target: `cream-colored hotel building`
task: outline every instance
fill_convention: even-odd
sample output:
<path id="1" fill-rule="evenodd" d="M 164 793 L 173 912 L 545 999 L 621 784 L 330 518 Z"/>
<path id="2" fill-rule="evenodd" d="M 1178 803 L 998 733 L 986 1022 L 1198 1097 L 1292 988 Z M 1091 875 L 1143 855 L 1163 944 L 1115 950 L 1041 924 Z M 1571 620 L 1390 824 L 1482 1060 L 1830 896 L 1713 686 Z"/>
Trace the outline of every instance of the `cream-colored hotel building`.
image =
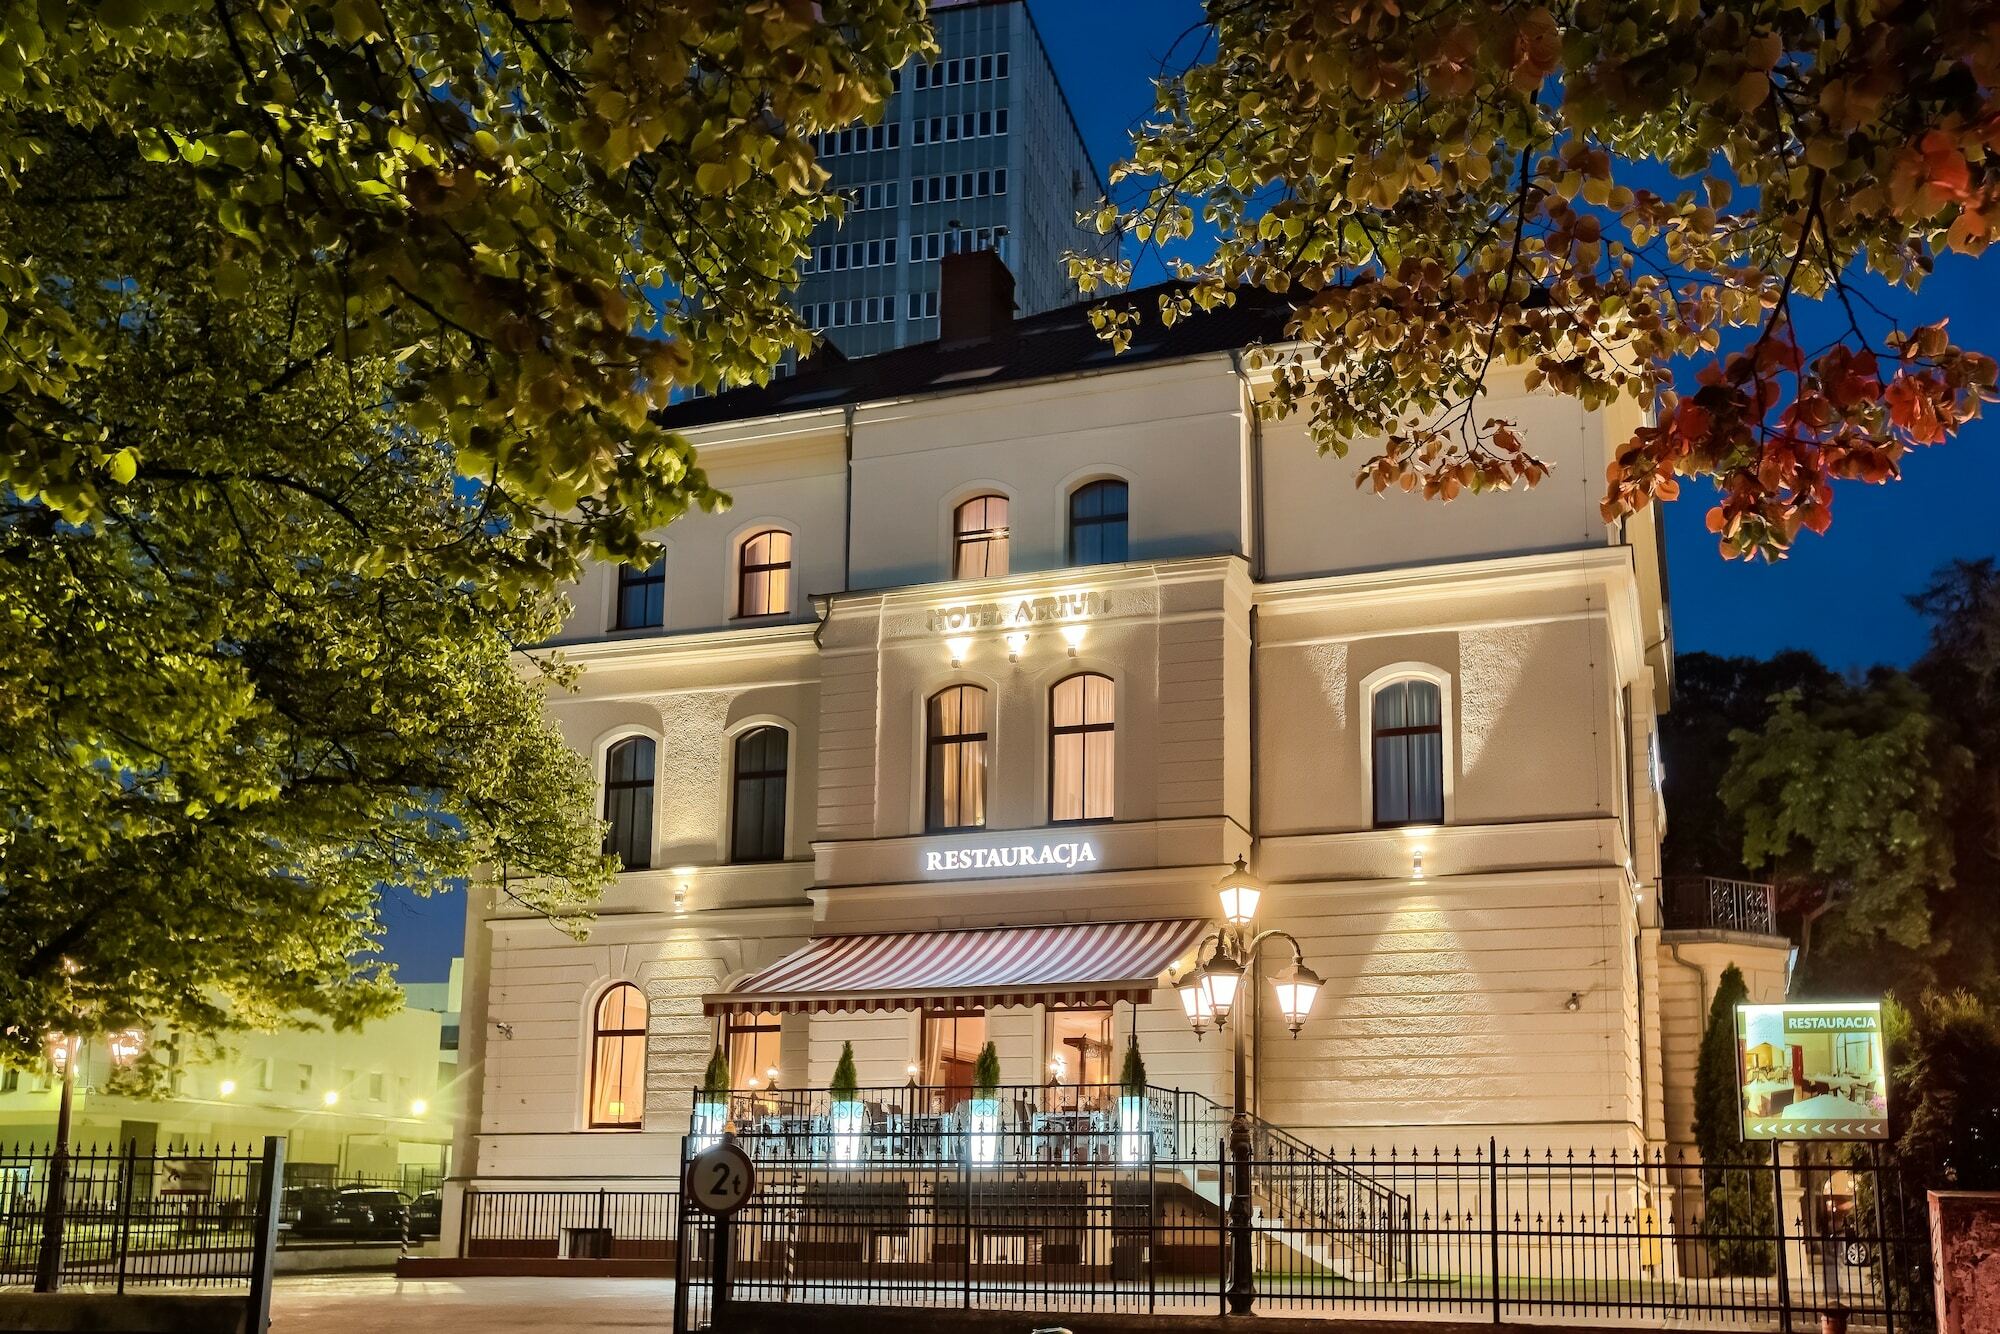
<path id="1" fill-rule="evenodd" d="M 1151 1084 L 1229 1098 L 1229 1038 L 1194 1035 L 1171 981 L 1216 908 L 1216 878 L 1239 855 L 1268 883 L 1258 920 L 1291 931 L 1326 984 L 1302 1033 L 1288 1034 L 1265 983 L 1246 983 L 1255 1111 L 1317 1146 L 1645 1148 L 1686 1141 L 1690 1074 L 1707 992 L 1732 956 L 1766 994 L 1783 986 L 1783 942 L 1698 930 L 1662 940 L 1656 719 L 1669 697 L 1672 650 L 1660 540 L 1651 511 L 1607 528 L 1597 509 L 1607 456 L 1636 421 L 1498 380 L 1480 415 L 1509 417 L 1554 471 L 1537 489 L 1439 503 L 1356 491 L 1350 464 L 1318 456 L 1300 420 L 1261 421 L 1253 405 L 1267 386 L 1242 349 L 1281 334 L 1281 312 L 1259 300 L 1163 329 L 1152 314 L 1125 356 L 1111 354 L 1076 307 L 1009 322 L 1004 277 L 970 255 L 947 278 L 945 339 L 678 406 L 670 414 L 734 507 L 675 521 L 654 569 L 594 568 L 576 589 L 561 650 L 586 672 L 550 709 L 600 775 L 611 844 L 625 864 L 584 944 L 501 902 L 472 905 L 462 1043 L 469 1105 L 455 1163 L 478 1187 L 561 1177 L 588 1184 L 674 1176 L 694 1088 L 716 1043 L 729 1051 L 733 1086 L 823 1090 L 849 1041 L 864 1085 L 964 1088 L 976 1049 L 992 1040 L 1007 1084 L 1110 1083 L 1135 1024 Z"/>

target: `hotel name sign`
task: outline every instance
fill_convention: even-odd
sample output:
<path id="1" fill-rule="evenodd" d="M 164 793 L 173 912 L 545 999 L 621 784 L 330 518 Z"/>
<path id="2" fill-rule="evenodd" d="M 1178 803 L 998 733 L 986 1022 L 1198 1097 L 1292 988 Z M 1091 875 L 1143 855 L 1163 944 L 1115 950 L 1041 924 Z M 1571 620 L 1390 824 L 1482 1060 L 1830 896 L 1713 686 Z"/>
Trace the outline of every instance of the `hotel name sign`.
<path id="1" fill-rule="evenodd" d="M 1100 860 L 1093 841 L 1064 838 L 1031 839 L 1024 842 L 983 846 L 924 850 L 922 854 L 922 873 L 931 877 L 962 875 L 984 872 L 1010 872 L 1028 874 L 1047 874 L 1093 866 Z"/>
<path id="2" fill-rule="evenodd" d="M 1106 614 L 1109 608 L 1104 594 L 1095 591 L 1026 598 L 1011 602 L 966 603 L 934 608 L 927 615 L 927 629 L 933 632 L 954 634 L 983 629 L 1012 630 L 1087 620 Z"/>

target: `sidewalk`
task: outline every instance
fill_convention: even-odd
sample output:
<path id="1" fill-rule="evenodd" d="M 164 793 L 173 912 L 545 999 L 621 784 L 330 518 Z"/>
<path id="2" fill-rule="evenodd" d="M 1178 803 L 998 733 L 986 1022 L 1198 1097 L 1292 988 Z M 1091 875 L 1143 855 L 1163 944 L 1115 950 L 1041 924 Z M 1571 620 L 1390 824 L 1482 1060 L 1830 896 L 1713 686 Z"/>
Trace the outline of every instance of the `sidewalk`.
<path id="1" fill-rule="evenodd" d="M 388 1273 L 280 1278 L 273 1292 L 272 1327 L 275 1334 L 527 1334 L 592 1334 L 671 1329 L 673 1284 L 669 1281 L 636 1279 L 486 1278 L 467 1280 L 398 1280 Z"/>

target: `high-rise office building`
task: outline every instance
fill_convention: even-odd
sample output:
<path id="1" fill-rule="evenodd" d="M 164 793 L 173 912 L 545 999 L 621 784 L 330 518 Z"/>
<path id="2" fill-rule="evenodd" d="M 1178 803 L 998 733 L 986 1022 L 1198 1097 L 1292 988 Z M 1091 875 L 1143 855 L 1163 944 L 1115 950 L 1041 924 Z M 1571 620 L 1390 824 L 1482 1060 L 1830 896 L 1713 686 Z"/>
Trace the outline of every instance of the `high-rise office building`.
<path id="1" fill-rule="evenodd" d="M 905 64 L 881 121 L 821 135 L 817 152 L 848 201 L 845 218 L 821 225 L 795 305 L 847 357 L 866 355 L 937 337 L 942 256 L 970 249 L 996 249 L 1015 276 L 1019 314 L 1035 314 L 1073 301 L 1078 295 L 1061 262 L 1067 250 L 1108 252 L 1115 241 L 1077 223 L 1076 213 L 1097 203 L 1104 189 L 1024 0 L 934 0 L 929 9 L 940 47 L 933 60 Z"/>

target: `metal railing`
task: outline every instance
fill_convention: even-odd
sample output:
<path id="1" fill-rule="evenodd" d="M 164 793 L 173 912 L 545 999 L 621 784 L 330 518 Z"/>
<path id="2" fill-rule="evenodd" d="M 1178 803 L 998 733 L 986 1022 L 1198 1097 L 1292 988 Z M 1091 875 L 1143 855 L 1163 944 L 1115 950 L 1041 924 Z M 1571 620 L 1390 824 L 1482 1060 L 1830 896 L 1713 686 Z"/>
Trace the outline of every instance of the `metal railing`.
<path id="1" fill-rule="evenodd" d="M 705 1143 L 731 1123 L 752 1158 L 774 1161 L 814 1160 L 845 1167 L 952 1162 L 968 1154 L 976 1167 L 995 1168 L 1025 1164 L 1096 1164 L 1193 1161 L 1203 1164 L 1190 1183 L 1213 1198 L 1222 1185 L 1204 1164 L 1227 1141 L 1232 1113 L 1198 1091 L 1147 1087 L 1142 1122 L 1134 1122 L 1132 1097 L 1119 1085 L 1001 1085 L 982 1112 L 970 1088 L 908 1085 L 858 1089 L 843 1121 L 825 1089 L 748 1089 L 694 1097 L 696 1140 Z M 1272 1123 L 1252 1116 L 1253 1195 L 1266 1213 L 1312 1227 L 1336 1217 L 1372 1217 L 1381 1223 L 1370 1236 L 1354 1231 L 1344 1244 L 1371 1265 L 1408 1265 L 1407 1200 Z"/>
<path id="2" fill-rule="evenodd" d="M 677 1190 L 551 1189 L 490 1190 L 470 1188 L 463 1195 L 460 1252 L 463 1257 L 598 1260 L 659 1260 L 673 1257 L 681 1207 Z"/>
<path id="3" fill-rule="evenodd" d="M 1866 1161 L 1769 1163 L 1710 1170 L 1657 1155 L 1511 1151 L 1488 1144 L 1463 1153 L 1323 1156 L 1380 1187 L 1378 1193 L 1342 1192 L 1306 1217 L 1260 1204 L 1251 1223 L 1257 1305 L 1290 1311 L 1441 1315 L 1503 1320 L 1662 1322 L 1699 1327 L 1792 1326 L 1840 1304 L 1856 1328 L 1917 1328 L 1927 1238 L 1902 1235 L 1901 1178 Z M 1227 1170 L 1223 1154 L 1164 1162 L 1040 1161 L 1029 1150 L 1002 1151 L 1008 1170 L 983 1173 L 967 1154 L 954 1162 L 872 1161 L 844 1169 L 817 1158 L 762 1160 L 757 1191 L 731 1224 L 731 1301 L 1023 1310 L 1045 1315 L 1092 1311 L 1221 1311 L 1228 1291 L 1230 1234 L 1224 1204 L 1192 1183 Z M 677 1329 L 709 1327 L 715 1221 L 688 1211 L 681 1220 Z M 1259 1179 L 1277 1180 L 1309 1160 L 1279 1156 L 1254 1163 Z M 1399 1235 L 1391 1264 L 1374 1247 L 1385 1229 Z M 1408 1202 L 1409 1213 L 1383 1217 L 1381 1200 Z"/>
<path id="4" fill-rule="evenodd" d="M 1778 935 L 1772 886 L 1768 883 L 1708 876 L 1675 876 L 1662 878 L 1662 918 L 1666 930 L 1724 930 L 1771 936 Z"/>
<path id="5" fill-rule="evenodd" d="M 269 1203 L 263 1180 L 271 1161 L 269 1150 L 241 1147 L 141 1153 L 129 1147 L 71 1149 L 64 1178 L 58 1282 L 125 1289 L 129 1286 L 208 1287 L 253 1284 L 268 1253 L 267 1230 L 275 1230 L 276 1217 L 260 1218 L 260 1207 Z M 0 1151 L 0 1285 L 33 1281 L 43 1241 L 52 1158 L 46 1146 Z"/>

